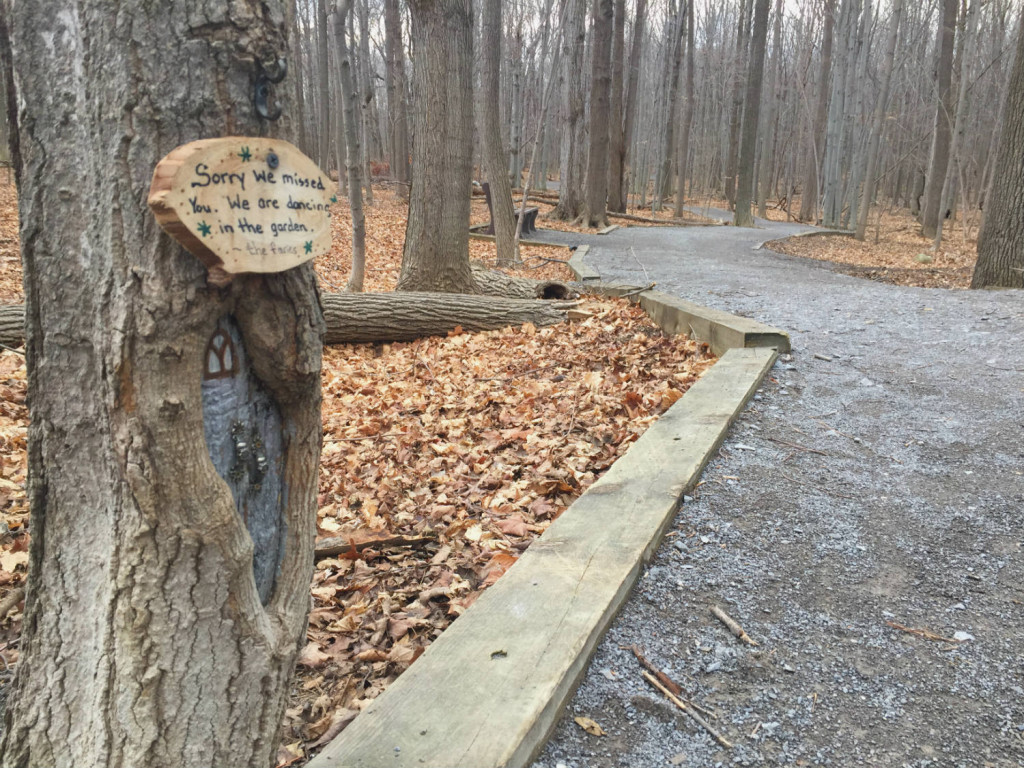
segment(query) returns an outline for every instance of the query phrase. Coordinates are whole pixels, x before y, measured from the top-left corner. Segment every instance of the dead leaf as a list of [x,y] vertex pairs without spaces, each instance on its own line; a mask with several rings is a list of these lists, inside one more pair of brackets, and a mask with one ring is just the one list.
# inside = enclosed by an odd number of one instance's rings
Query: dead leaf
[[600,725],[593,720],[586,717],[578,716],[573,719],[583,730],[592,735],[597,736],[603,736],[607,733],[602,729]]
[[299,653],[296,663],[300,666],[311,668],[317,668],[331,657],[327,654],[322,652],[317,642],[309,642]]

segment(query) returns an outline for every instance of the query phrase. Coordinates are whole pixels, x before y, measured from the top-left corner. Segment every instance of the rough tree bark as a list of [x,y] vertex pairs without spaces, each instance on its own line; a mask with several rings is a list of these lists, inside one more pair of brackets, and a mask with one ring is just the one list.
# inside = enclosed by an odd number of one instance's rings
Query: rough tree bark
[[347,162],[348,193],[352,222],[352,271],[345,289],[351,292],[362,292],[365,270],[365,222],[362,193],[363,174],[362,151],[356,121],[356,103],[359,97],[355,87],[351,63],[351,55],[346,38],[346,21],[352,6],[352,0],[336,0],[333,10],[333,19],[338,65],[338,77],[341,91]]
[[755,150],[756,148],[767,31],[768,14],[770,6],[769,0],[755,0],[751,47],[742,125],[734,224],[738,226],[753,226],[754,220],[751,209],[753,195]]
[[412,40],[416,57],[414,72],[413,147],[412,180],[407,228],[398,290],[431,291],[472,294],[478,292],[469,265],[468,251],[473,142],[472,72],[473,29],[471,0],[410,0],[409,5],[412,16]]
[[971,288],[1024,288],[1024,29],[1018,32],[1018,43],[1005,107],[1003,127],[997,154],[996,167],[1001,170],[994,175],[990,191],[987,196],[984,221],[978,237],[978,257],[971,283]]
[[953,114],[955,107],[951,84],[955,35],[958,11],[958,0],[943,0],[940,24],[940,50],[936,61],[935,80],[935,95],[936,103],[931,151],[922,207],[921,222],[922,235],[930,239],[935,237],[939,216],[945,213],[940,210],[942,190],[949,159]]
[[737,172],[742,114],[747,66],[748,41],[752,0],[740,0],[740,7],[735,48],[735,70],[732,82],[730,119],[725,172],[725,194],[731,208],[735,208]]
[[563,134],[560,158],[560,174],[559,201],[555,214],[561,219],[574,220],[581,214],[584,202],[584,172],[585,154],[583,150],[583,122],[585,105],[582,75],[584,63],[585,41],[586,0],[567,0],[566,27],[563,42],[564,75],[562,100],[563,116]]
[[694,54],[694,28],[695,20],[693,4],[693,0],[687,0],[686,9],[686,59],[687,63],[683,115],[679,131],[677,166],[678,189],[675,199],[675,214],[677,218],[681,217],[685,209],[686,187],[690,142],[694,110],[694,73],[695,69]]
[[[171,4],[126,0],[115,7],[105,0],[36,0],[4,6],[0,34],[8,38],[18,88],[14,151],[19,181],[31,415],[29,459],[32,542],[20,661],[5,710],[0,764],[19,768],[105,766],[188,768],[271,766],[297,645],[305,632],[312,564],[319,446],[322,321],[311,264],[277,275],[239,277],[223,290],[210,285],[203,265],[160,230],[145,203],[154,166],[173,147],[199,137],[267,133],[291,137],[288,88],[277,91],[286,117],[268,126],[257,119],[251,102],[255,64],[288,52],[281,0],[228,4],[215,0]],[[206,448],[201,387],[207,348],[218,323],[229,316],[240,331],[253,376],[280,413],[281,429],[290,436],[280,467],[289,492],[279,511],[283,535],[280,565],[265,606],[254,581],[254,542]],[[180,89],[167,84],[183,72],[204,73]]]
[[[625,96],[623,141],[622,145],[623,157],[622,162],[624,169],[631,169],[634,164],[631,154],[638,109],[638,92],[641,60],[645,31],[647,7],[647,0],[637,0],[634,21],[628,66],[629,72]],[[628,200],[627,179],[633,174],[624,172],[620,180],[621,198],[625,204]]]
[[826,0],[824,13],[822,51],[815,113],[809,136],[812,150],[807,154],[801,196],[801,204],[798,216],[799,221],[815,221],[818,217],[818,207],[821,196],[820,188],[821,168],[823,162],[826,137],[826,123],[828,112],[833,40],[835,0]]
[[[318,133],[319,138],[317,161],[321,168],[329,168],[329,162],[331,133],[330,78],[328,35],[327,0],[317,0],[316,13],[317,48],[318,74],[318,106],[319,110]],[[345,160],[339,158],[338,164],[339,169]]]
[[478,111],[480,118],[480,130],[483,147],[483,165],[490,187],[494,229],[497,252],[497,262],[499,266],[511,265],[515,260],[515,214],[512,201],[512,189],[507,171],[509,160],[502,143],[500,120],[499,99],[501,48],[501,18],[502,0],[484,0],[482,5],[480,78],[481,96]]
[[611,56],[613,9],[612,0],[593,0],[594,39],[592,50],[589,151],[587,165],[586,197],[582,223],[588,227],[605,226],[607,221],[606,211],[608,180],[609,132],[608,130],[610,89],[611,83],[610,60]]
[[625,152],[623,116],[623,105],[624,93],[623,70],[625,46],[625,0],[614,0],[613,39],[611,57],[611,84],[608,126],[609,133],[607,203],[609,211],[624,212],[625,208],[622,191],[623,167]]
[[679,74],[681,66],[682,40],[688,5],[681,0],[673,21],[667,27],[671,30],[665,53],[666,98],[660,160],[657,171],[652,209],[660,209],[664,199],[670,196],[672,188],[673,165],[672,161],[676,151],[675,140],[675,127],[677,119]]
[[390,147],[390,169],[392,177],[397,181],[408,182],[410,178],[408,125],[406,90],[405,59],[402,38],[402,26],[398,0],[384,0],[385,48],[385,59],[390,129],[389,143]]

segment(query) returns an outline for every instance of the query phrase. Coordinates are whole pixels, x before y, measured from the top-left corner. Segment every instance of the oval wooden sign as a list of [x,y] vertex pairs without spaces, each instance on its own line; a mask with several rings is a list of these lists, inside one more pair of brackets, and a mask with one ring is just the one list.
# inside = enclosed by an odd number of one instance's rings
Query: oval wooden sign
[[213,282],[226,282],[233,274],[282,272],[330,251],[331,242],[329,207],[335,199],[329,179],[313,161],[288,142],[266,138],[228,137],[195,141],[177,148],[160,161],[154,172],[148,202],[160,226],[207,265]]

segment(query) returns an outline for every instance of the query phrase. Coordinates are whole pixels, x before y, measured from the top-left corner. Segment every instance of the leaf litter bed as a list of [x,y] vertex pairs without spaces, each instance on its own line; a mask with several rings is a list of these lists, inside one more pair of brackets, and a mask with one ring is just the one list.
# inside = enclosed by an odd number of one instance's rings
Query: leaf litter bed
[[[520,554],[716,361],[706,346],[662,332],[639,307],[621,299],[586,298],[581,319],[541,330],[529,325],[475,334],[459,333],[407,343],[327,346],[323,362],[323,450],[321,459],[317,523],[319,555],[311,587],[312,609],[283,727],[278,765],[302,765],[416,659],[424,649],[514,563]],[[16,602],[24,584],[30,524],[25,492],[27,419],[25,360],[17,351],[0,350],[0,602],[15,600],[15,607],[0,619],[0,684],[7,681],[17,660],[21,618]],[[386,191],[368,212],[367,289],[390,290],[397,279],[405,221],[405,203]],[[6,248],[0,269],[3,300],[21,301],[15,198],[9,187],[0,193],[0,235]],[[339,288],[348,278],[350,228],[343,203],[333,210],[334,249],[316,265],[327,290]],[[569,279],[568,270],[546,248],[536,254],[524,246],[524,276]],[[471,242],[473,257],[493,264],[494,243]]]

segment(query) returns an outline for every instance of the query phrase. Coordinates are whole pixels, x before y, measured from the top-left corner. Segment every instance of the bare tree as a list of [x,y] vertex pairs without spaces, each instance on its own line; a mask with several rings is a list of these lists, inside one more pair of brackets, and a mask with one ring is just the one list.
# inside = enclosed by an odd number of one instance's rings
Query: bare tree
[[[253,109],[253,80],[259,64],[289,51],[281,0],[265,0],[243,16],[217,0],[178,3],[78,1],[72,14],[60,0],[4,4],[0,32],[11,52],[19,105],[14,132],[26,298],[27,367],[32,394],[28,493],[32,511],[30,574],[17,676],[7,696],[0,759],[3,766],[186,768],[269,766],[273,761],[297,644],[305,633],[312,565],[320,426],[320,369],[323,323],[311,264],[277,274],[238,277],[224,289],[208,284],[206,267],[158,228],[145,202],[155,166],[162,156],[195,137],[237,134],[293,136],[291,102],[286,86],[277,93],[285,118],[269,125]],[[265,528],[247,528],[232,491],[212,463],[207,440],[224,440],[204,406],[208,351],[223,327],[233,333],[239,376],[262,390],[279,420],[263,422],[265,438],[288,442],[279,457],[267,450],[268,472],[281,482]],[[190,81],[187,91],[165,87],[169,72],[213,73]]]
[[767,32],[768,14],[771,0],[755,0],[753,23],[746,94],[744,104],[735,215],[734,222],[736,226],[753,226],[754,220],[751,211],[754,181],[754,160],[757,138],[761,91]]
[[585,105],[582,76],[584,63],[585,39],[586,0],[568,0],[567,24],[562,43],[563,47],[564,74],[562,84],[563,134],[560,157],[560,175],[559,202],[555,213],[562,219],[573,220],[580,216],[583,210],[586,155],[583,146],[583,136]]
[[471,0],[410,0],[413,48],[416,59],[413,75],[415,99],[413,114],[412,179],[407,228],[398,290],[462,293],[477,293],[478,288],[469,265],[468,235],[472,173],[473,133],[473,28]]
[[394,179],[401,182],[410,181],[408,122],[406,96],[405,58],[402,39],[402,26],[398,0],[384,0],[385,18],[385,58],[390,134],[390,159],[391,173]]
[[693,4],[693,0],[687,0],[686,15],[686,81],[684,98],[683,117],[680,125],[677,164],[678,162],[678,188],[675,200],[675,216],[681,217],[685,208],[687,174],[690,150],[690,139],[694,110],[694,70],[695,66],[694,45],[694,34],[695,18]]
[[590,227],[604,226],[607,222],[606,207],[607,202],[609,133],[607,129],[609,119],[611,74],[610,70],[612,41],[613,11],[612,0],[593,0],[593,14],[594,40],[592,50],[589,151],[588,155],[585,210],[583,216],[584,225]]
[[936,63],[934,82],[935,104],[932,145],[924,195],[921,220],[923,237],[935,238],[939,217],[946,213],[940,210],[942,190],[948,164],[953,114],[955,107],[951,84],[955,35],[958,10],[958,0],[942,0],[942,14],[940,24],[940,46]]
[[835,0],[826,0],[824,12],[821,62],[814,119],[810,131],[811,149],[806,158],[800,211],[798,218],[802,221],[815,221],[818,217],[818,207],[821,196],[820,188],[821,168],[823,161],[830,88],[835,4]]
[[609,137],[608,166],[608,209],[620,212],[625,210],[622,192],[623,166],[625,151],[625,143],[623,119],[624,82],[625,24],[625,0],[614,0],[613,36],[611,58],[611,85],[608,121]]

